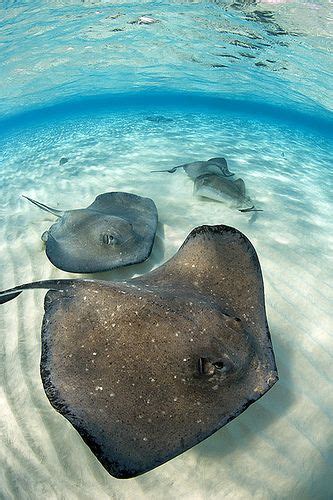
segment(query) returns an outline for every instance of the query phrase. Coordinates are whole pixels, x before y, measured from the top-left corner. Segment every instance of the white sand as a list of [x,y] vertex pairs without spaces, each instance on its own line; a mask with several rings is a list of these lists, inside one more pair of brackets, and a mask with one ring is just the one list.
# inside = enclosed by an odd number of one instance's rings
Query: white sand
[[[41,319],[43,314],[43,291],[26,292],[16,300],[1,307],[0,368],[0,498],[133,499],[169,499],[328,498],[333,490],[332,464],[333,419],[333,330],[330,318],[332,295],[329,252],[332,247],[332,210],[329,187],[329,149],[324,139],[292,128],[238,118],[232,119],[199,113],[163,114],[175,120],[169,123],[156,123],[146,120],[152,113],[73,120],[18,133],[0,144],[4,177],[1,182],[0,289],[35,280],[74,277],[53,267],[43,251],[40,235],[54,221],[53,217],[39,210],[20,197],[22,193],[54,207],[68,209],[86,206],[100,193],[117,189],[152,197],[157,205],[160,219],[159,236],[150,261],[141,265],[102,275],[102,279],[120,279],[147,271],[173,255],[193,227],[202,224],[229,224],[243,231],[256,247],[264,274],[267,311],[280,377],[273,389],[238,418],[199,445],[154,471],[132,480],[117,480],[108,475],[69,423],[51,407],[43,391],[39,373]],[[206,159],[225,155],[231,169],[244,179],[250,195],[264,211],[251,223],[251,215],[234,211],[219,203],[199,200],[192,196],[193,183],[182,171],[175,174],[151,174],[150,170],[170,167],[192,160]],[[69,162],[59,167],[60,157],[69,157]]]

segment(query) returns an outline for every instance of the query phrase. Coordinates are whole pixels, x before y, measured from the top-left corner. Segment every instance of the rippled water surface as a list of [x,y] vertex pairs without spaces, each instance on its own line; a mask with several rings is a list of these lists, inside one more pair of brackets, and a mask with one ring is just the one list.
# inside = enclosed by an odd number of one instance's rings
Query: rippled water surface
[[[332,87],[329,83],[329,75],[332,70],[332,4],[328,1],[306,0],[302,2],[270,1],[258,2],[254,0],[230,2],[216,0],[204,1],[196,0],[144,1],[132,3],[124,0],[108,1],[36,1],[4,1],[0,6],[1,46],[0,59],[4,72],[0,81],[2,112],[7,113],[56,100],[62,101],[66,98],[78,94],[102,94],[108,91],[124,91],[129,87],[139,90],[146,87],[153,89],[170,88],[256,97],[274,96],[275,101],[284,102],[287,93],[288,99],[310,106],[316,104],[332,108]],[[145,14],[159,22],[139,25],[138,20]]]
[[[257,249],[264,276],[267,314],[281,379],[266,395],[220,431],[182,455],[151,472],[132,480],[117,480],[108,475],[69,423],[48,404],[39,375],[41,325],[44,292],[27,292],[14,301],[0,307],[0,498],[188,499],[309,498],[329,499],[332,495],[333,439],[332,330],[332,179],[330,67],[331,30],[329,2],[167,2],[48,2],[8,1],[0,6],[1,77],[0,86],[0,219],[0,289],[39,279],[75,277],[53,267],[46,257],[40,237],[55,219],[27,203],[21,193],[62,210],[88,206],[99,193],[118,189],[154,198],[159,214],[159,227],[152,254],[148,262],[95,277],[119,280],[150,271],[173,255],[193,227],[203,224],[230,224],[245,233]],[[222,204],[193,196],[193,183],[181,170],[174,174],[154,174],[149,171],[224,155],[232,172],[243,179],[254,204],[264,210],[256,215],[241,213]],[[143,14],[159,21],[148,25],[136,22]],[[58,165],[61,157],[69,158],[67,163]]]

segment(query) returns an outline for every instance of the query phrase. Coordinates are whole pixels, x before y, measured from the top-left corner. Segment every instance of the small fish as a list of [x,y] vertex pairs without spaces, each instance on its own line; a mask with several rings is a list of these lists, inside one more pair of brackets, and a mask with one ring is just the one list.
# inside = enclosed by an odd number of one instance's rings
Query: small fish
[[65,164],[69,161],[69,159],[65,157],[62,157],[59,161],[59,165],[61,166]]

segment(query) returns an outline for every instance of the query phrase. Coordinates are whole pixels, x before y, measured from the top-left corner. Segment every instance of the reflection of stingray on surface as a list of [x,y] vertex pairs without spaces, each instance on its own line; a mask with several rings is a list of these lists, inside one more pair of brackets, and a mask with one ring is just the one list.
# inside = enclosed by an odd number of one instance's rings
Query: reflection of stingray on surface
[[53,280],[31,283],[0,293],[0,304],[12,299],[26,289],[46,288],[50,290],[45,297],[45,313],[42,330],[41,373],[45,391],[52,405],[70,421],[107,470],[118,478],[132,477],[152,469],[200,442],[238,415],[270,389],[278,379],[265,311],[263,284],[260,266],[255,250],[247,238],[236,229],[226,226],[202,226],[193,230],[175,256],[163,265],[145,276],[118,283],[90,280]]
[[54,215],[60,219],[54,224],[41,237],[46,243],[46,253],[51,262],[58,268],[69,272],[84,273],[91,273],[110,270],[116,268],[142,262],[148,258],[152,250],[158,219],[156,206],[151,199],[128,193],[118,192],[100,194],[91,205],[83,209],[64,211],[51,208],[41,203],[25,197],[30,201],[42,209]]

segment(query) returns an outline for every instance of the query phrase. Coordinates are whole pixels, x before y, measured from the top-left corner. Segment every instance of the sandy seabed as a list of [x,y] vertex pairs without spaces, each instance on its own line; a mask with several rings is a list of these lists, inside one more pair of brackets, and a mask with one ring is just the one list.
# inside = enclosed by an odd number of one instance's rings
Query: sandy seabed
[[[0,498],[97,499],[216,499],[329,498],[333,490],[333,386],[332,382],[333,330],[330,316],[332,295],[330,269],[332,265],[332,205],[330,197],[329,148],[324,138],[307,130],[298,130],[290,125],[196,112],[139,112],[66,119],[16,132],[1,139],[0,157],[4,174],[1,186],[0,289],[35,280],[76,277],[53,267],[46,257],[40,237],[56,218],[39,210],[20,197],[22,193],[56,208],[70,209],[88,206],[98,194],[116,189],[154,198],[159,214],[159,227],[152,255],[146,263],[93,277],[104,279],[124,279],[146,272],[162,263],[175,253],[192,228],[202,224],[224,224],[234,226],[246,234],[257,250],[264,275],[267,315],[281,380],[261,399],[228,425],[194,448],[153,471],[132,480],[117,480],[108,475],[71,425],[51,407],[44,393],[39,374],[40,346],[40,328],[43,312],[43,291],[27,291],[16,300],[1,307],[0,366]],[[249,195],[263,211],[255,217],[232,210],[223,204],[193,197],[193,182],[181,170],[174,174],[151,174],[150,170],[168,168],[186,162],[207,159],[224,155],[231,170],[244,179]],[[65,156],[70,160],[60,167],[59,159]]]

